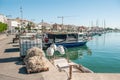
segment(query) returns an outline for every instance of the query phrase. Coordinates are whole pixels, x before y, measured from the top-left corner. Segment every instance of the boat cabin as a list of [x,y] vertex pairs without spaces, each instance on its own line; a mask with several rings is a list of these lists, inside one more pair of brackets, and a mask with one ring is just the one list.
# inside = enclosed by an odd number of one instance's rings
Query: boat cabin
[[62,34],[47,34],[49,40],[47,41],[50,43],[55,43],[68,42],[77,42],[86,41],[86,37],[84,33],[66,33],[68,34],[64,33],[65,34],[60,33]]

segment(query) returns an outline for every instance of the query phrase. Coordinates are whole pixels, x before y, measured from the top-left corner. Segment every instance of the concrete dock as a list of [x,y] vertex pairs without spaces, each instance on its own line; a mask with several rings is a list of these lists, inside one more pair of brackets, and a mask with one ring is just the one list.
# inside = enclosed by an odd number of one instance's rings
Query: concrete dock
[[[19,47],[18,43],[12,43],[12,38],[15,36],[11,35],[3,39],[0,39],[0,80],[68,80],[68,77],[66,73],[64,72],[60,72],[49,62],[48,62],[50,69],[49,71],[37,73],[29,74],[27,74],[25,66],[21,60],[19,56]],[[72,79],[70,80],[120,80],[120,73],[115,73],[117,74],[111,73],[73,73]]]

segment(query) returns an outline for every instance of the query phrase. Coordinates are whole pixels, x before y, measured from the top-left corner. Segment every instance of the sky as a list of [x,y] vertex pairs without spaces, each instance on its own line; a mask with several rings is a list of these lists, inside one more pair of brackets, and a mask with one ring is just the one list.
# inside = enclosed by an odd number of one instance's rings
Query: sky
[[120,0],[0,0],[0,14],[3,14],[11,18],[21,17],[20,10],[20,6],[22,6],[23,14],[23,19],[31,20],[37,23],[41,22],[43,18],[44,23],[45,22],[47,22],[53,24],[53,23],[57,23],[61,24],[62,23],[62,19],[61,18],[57,18],[62,16],[64,17],[63,22],[63,24],[68,24],[80,26],[83,25],[83,26],[87,26],[91,27],[92,23],[93,23],[94,26],[99,25],[97,26],[103,27],[103,23],[105,20],[106,24],[106,27],[117,28],[119,28],[120,30]]

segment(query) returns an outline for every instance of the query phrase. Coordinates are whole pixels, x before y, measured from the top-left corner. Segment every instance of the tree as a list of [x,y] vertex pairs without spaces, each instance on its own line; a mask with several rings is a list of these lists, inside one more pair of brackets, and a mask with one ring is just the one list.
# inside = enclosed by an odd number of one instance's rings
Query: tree
[[32,27],[35,27],[35,24],[33,22],[29,22],[26,27],[28,30],[31,30]]
[[7,30],[7,24],[0,22],[0,32],[2,32],[6,30]]

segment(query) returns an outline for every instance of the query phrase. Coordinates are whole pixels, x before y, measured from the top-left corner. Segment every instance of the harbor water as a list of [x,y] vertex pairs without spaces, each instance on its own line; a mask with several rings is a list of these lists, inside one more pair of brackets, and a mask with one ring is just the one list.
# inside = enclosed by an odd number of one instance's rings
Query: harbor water
[[73,48],[69,48],[67,52],[67,55],[68,53],[70,59],[74,62],[80,64],[81,64],[86,67],[90,69],[96,73],[120,73],[120,33],[105,33],[107,34],[103,34],[100,36],[94,36],[92,40],[88,42],[85,46]]

